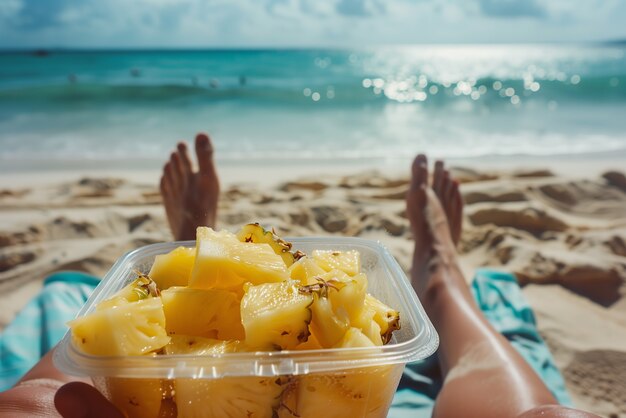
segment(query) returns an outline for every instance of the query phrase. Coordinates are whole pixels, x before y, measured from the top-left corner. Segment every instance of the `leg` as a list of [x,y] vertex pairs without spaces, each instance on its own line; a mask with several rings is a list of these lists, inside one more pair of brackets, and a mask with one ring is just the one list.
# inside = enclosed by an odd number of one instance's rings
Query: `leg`
[[186,143],[182,142],[178,144],[176,151],[172,152],[169,161],[165,164],[160,184],[160,189],[163,200],[168,221],[175,240],[195,240],[195,231],[198,226],[215,226],[219,193],[219,182],[213,158],[213,147],[208,135],[200,133],[195,138],[195,149],[198,162],[198,171],[193,170]]
[[439,357],[445,381],[435,405],[434,415],[444,417],[467,417],[564,416],[593,416],[555,405],[556,401],[544,384],[503,336],[496,332],[483,316],[474,302],[458,264],[455,242],[460,235],[462,206],[457,184],[450,179],[441,162],[436,164],[432,190],[427,183],[427,162],[425,156],[419,155],[413,164],[411,185],[407,198],[407,210],[416,242],[411,280],[412,284],[440,335]]

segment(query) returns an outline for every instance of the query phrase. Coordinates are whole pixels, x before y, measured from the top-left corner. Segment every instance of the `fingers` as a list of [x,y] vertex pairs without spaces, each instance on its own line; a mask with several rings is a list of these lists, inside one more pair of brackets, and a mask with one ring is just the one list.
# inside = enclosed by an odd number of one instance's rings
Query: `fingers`
[[87,384],[79,382],[72,382],[61,387],[57,392],[54,399],[54,403],[56,408],[63,418],[125,418],[118,409],[113,405],[95,388]]

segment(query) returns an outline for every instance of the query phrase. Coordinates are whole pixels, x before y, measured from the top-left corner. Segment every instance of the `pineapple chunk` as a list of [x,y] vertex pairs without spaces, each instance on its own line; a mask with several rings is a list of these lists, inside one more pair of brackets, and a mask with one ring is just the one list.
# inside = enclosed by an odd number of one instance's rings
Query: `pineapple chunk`
[[[164,404],[164,389],[163,385],[164,381],[156,379],[122,378],[110,377],[104,378],[104,387],[99,387],[100,390],[107,395],[108,400],[112,403],[126,416],[136,418],[151,418],[167,416],[162,413],[168,407]],[[97,381],[95,386],[100,386]]]
[[165,317],[163,311],[163,306],[160,298],[149,298],[113,307],[97,310],[81,318],[76,319],[68,323],[71,330],[74,344],[83,351],[91,355],[111,356],[120,355],[124,356],[145,354],[161,348],[170,341],[165,329]]
[[309,285],[317,283],[316,277],[321,277],[327,272],[320,267],[319,267],[313,259],[305,256],[300,259],[289,267],[288,271],[291,279],[300,281],[301,285]]
[[269,244],[275,253],[281,256],[284,262],[287,267],[291,266],[295,261],[299,253],[295,255],[291,252],[292,244],[279,237],[272,231],[267,231],[257,223],[244,225],[242,228],[237,234],[238,241],[249,243],[264,243]]
[[196,258],[189,285],[190,287],[208,289],[215,287],[220,288],[230,288],[248,282],[255,284],[270,282],[279,282],[289,279],[283,259],[276,254],[268,244],[241,243],[235,235],[227,231],[216,232],[206,227],[199,227],[197,231]]
[[333,373],[304,375],[295,377],[288,385],[282,396],[281,405],[277,412],[278,418],[315,418],[319,417],[332,418],[358,417],[373,418],[382,418],[386,417],[404,367],[402,363],[400,365],[368,367]]
[[337,316],[333,310],[330,302],[328,298],[317,293],[313,293],[313,303],[311,307],[313,315],[310,327],[312,333],[317,341],[325,348],[331,348],[342,338],[350,326],[349,320],[348,316],[342,317]]
[[375,313],[373,319],[379,325],[383,343],[387,344],[391,339],[393,331],[400,329],[400,317],[399,312],[391,308],[369,294],[365,296],[365,306],[373,309]]
[[355,327],[359,328],[364,335],[376,346],[382,346],[384,342],[383,343],[383,339],[381,329],[377,322],[373,319],[376,313],[372,308],[368,306],[364,306],[358,318],[352,323]]
[[268,283],[255,286],[245,286],[245,294],[241,302],[241,317],[245,331],[245,341],[247,345],[261,349],[275,349],[282,350],[295,348],[298,344],[306,342],[310,333],[308,327],[311,320],[311,311],[310,306],[313,300],[311,294],[300,294],[298,283],[290,280],[279,283]]
[[340,341],[336,344],[335,348],[344,348],[367,347],[371,347],[375,346],[373,342],[363,333],[357,328],[351,327],[344,335]]
[[318,342],[314,335],[311,333],[308,338],[309,339],[305,342],[300,344],[293,349],[295,350],[314,350],[323,349],[322,345]]
[[158,295],[158,291],[155,283],[148,276],[140,275],[137,279],[117,292],[110,298],[101,302],[96,306],[96,310],[100,310],[110,308],[145,299],[149,297]]
[[229,377],[217,379],[175,379],[175,398],[179,418],[240,418],[244,417],[259,418],[274,418],[276,409],[280,406],[280,398],[284,387],[282,378],[272,377]]
[[[283,379],[274,377],[227,377],[216,379],[175,379],[174,388],[175,398],[179,418],[237,418],[241,417],[274,418],[274,411],[278,408],[284,385]],[[210,354],[218,354],[227,353],[239,350],[239,346],[233,342],[215,342],[210,349]],[[194,344],[190,346],[181,338],[174,340],[179,344],[176,349],[178,354],[198,354],[198,346]],[[208,347],[211,344],[204,340]]]
[[328,289],[328,296],[334,311],[341,314],[341,316],[347,316],[351,322],[355,322],[361,313],[364,303],[368,282],[365,274],[360,273],[351,277],[340,270],[332,270],[321,278],[329,284],[337,283]]
[[231,292],[221,289],[196,289],[184,287],[171,287],[161,293],[166,321],[165,320],[166,329],[169,335],[177,334],[197,336],[208,338],[216,338],[226,340],[243,339],[244,331],[241,323],[239,299]]
[[352,276],[360,273],[361,269],[360,253],[357,250],[343,251],[316,250],[312,252],[312,257],[319,266],[326,271],[330,271],[336,269],[340,270]]
[[181,246],[166,254],[157,255],[148,276],[157,283],[158,289],[163,290],[173,286],[184,286],[188,285],[195,259],[195,249]]
[[226,341],[185,335],[173,335],[170,342],[164,348],[165,354],[172,355],[186,354],[201,355],[210,355],[239,352],[245,351],[243,343],[237,340]]

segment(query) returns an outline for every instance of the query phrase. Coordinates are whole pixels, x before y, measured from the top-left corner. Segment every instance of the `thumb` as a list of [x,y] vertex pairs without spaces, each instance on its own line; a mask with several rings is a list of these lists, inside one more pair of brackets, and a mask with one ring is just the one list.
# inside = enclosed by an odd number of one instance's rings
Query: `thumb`
[[61,387],[57,392],[54,399],[55,406],[59,413],[65,418],[124,418],[123,414],[112,404],[95,388],[87,384],[79,382],[71,382]]

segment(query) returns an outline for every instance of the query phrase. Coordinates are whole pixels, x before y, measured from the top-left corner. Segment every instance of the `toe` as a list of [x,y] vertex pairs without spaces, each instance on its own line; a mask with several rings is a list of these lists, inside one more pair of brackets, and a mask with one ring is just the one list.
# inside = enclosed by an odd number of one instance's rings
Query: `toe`
[[187,144],[183,140],[177,144],[177,150],[185,175],[189,176],[193,171],[191,159],[189,155]]
[[178,188],[174,178],[174,169],[171,160],[165,164],[163,172],[163,180],[165,188],[170,195],[175,194],[178,190]]
[[201,175],[216,175],[215,169],[213,161],[213,146],[209,137],[205,133],[201,133],[196,136],[195,148],[198,160],[199,171]]
[[412,166],[411,189],[415,190],[421,188],[426,184],[428,175],[427,166],[427,157],[423,154],[419,154],[414,160]]
[[173,170],[175,174],[176,180],[180,188],[184,189],[186,187],[188,180],[188,176],[185,168],[180,156],[179,152],[173,152],[171,158]]
[[432,188],[439,197],[441,189],[443,180],[444,164],[442,160],[436,160],[435,165],[433,177],[433,184]]
[[171,181],[174,188],[177,190],[181,189],[183,185],[181,176],[182,168],[176,152],[172,152],[170,156],[170,161],[169,161]]

